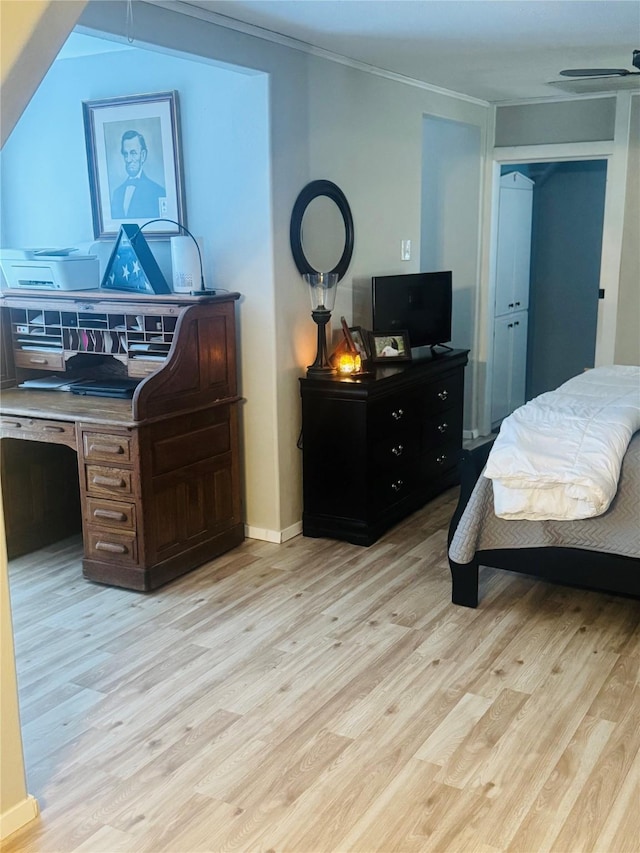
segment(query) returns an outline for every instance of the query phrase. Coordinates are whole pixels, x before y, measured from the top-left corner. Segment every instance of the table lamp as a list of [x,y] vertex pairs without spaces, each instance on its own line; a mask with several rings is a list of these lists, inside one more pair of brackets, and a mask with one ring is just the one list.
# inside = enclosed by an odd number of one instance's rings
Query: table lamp
[[334,306],[339,274],[331,272],[315,272],[313,273],[305,273],[303,277],[309,286],[309,290],[312,309],[312,317],[317,326],[317,353],[314,363],[307,368],[307,376],[314,377],[329,376],[336,373],[336,369],[331,366],[328,358],[326,336],[326,326],[329,321]]

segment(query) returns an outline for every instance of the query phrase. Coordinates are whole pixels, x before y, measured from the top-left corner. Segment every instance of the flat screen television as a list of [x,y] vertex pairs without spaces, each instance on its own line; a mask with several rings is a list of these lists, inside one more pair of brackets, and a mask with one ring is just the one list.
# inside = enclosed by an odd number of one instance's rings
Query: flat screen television
[[452,271],[439,271],[422,273],[379,276],[372,277],[372,322],[374,331],[399,330],[406,329],[409,333],[410,345],[412,349],[444,345],[451,340],[452,302]]

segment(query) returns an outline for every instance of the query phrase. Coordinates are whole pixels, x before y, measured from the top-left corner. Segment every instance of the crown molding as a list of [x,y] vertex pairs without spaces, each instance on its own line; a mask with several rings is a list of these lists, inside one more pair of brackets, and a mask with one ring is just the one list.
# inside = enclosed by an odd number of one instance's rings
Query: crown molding
[[265,28],[243,22],[230,17],[195,6],[184,0],[142,0],[147,4],[156,6],[205,21],[218,26],[246,34],[358,70],[450,98],[483,107],[492,106],[488,101],[443,88],[394,72],[347,57]]

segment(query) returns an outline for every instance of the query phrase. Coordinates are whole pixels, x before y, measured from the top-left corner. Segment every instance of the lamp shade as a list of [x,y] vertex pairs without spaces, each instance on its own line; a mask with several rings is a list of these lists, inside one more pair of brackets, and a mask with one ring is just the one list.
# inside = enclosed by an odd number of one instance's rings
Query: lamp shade
[[323,310],[331,312],[334,306],[338,281],[338,274],[330,272],[319,272],[317,273],[305,273],[303,276],[309,287],[312,311]]

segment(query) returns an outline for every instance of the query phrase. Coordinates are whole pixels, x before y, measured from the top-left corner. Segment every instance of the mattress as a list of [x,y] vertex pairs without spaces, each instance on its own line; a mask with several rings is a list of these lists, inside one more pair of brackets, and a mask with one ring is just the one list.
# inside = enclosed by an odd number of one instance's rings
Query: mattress
[[617,492],[607,511],[598,517],[571,521],[545,521],[509,520],[498,518],[494,512],[492,481],[481,475],[459,522],[449,548],[449,556],[455,563],[464,564],[472,561],[476,551],[542,547],[565,547],[583,549],[640,558],[640,431],[631,440],[622,463]]

